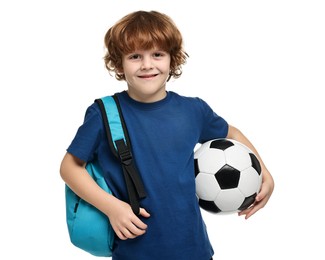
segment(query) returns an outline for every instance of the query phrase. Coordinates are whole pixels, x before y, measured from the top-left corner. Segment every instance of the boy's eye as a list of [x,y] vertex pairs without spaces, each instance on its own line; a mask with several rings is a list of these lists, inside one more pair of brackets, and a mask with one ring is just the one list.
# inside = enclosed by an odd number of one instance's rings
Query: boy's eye
[[155,57],[160,57],[164,56],[163,53],[159,52],[155,53],[152,55]]
[[129,56],[129,59],[139,59],[140,57],[140,55],[138,54],[133,54]]

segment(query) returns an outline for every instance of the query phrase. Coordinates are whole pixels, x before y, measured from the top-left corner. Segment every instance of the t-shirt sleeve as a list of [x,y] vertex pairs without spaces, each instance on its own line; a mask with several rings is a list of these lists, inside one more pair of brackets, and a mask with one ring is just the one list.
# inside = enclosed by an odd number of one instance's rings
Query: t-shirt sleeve
[[85,162],[88,162],[92,160],[97,151],[102,133],[103,133],[103,125],[101,116],[97,104],[93,103],[86,111],[83,124],[79,127],[75,136],[68,148],[67,151],[68,152]]
[[199,99],[203,115],[203,119],[201,133],[199,141],[201,143],[203,143],[210,140],[220,138],[224,138],[227,136],[228,132],[228,124],[226,120],[215,112],[212,109],[206,102],[200,99]]

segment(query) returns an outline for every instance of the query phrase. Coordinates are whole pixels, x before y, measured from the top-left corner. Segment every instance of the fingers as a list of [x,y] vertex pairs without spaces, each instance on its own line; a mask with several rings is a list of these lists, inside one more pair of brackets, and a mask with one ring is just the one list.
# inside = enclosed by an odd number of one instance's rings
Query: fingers
[[265,206],[270,198],[271,195],[273,191],[274,186],[273,179],[269,179],[268,183],[267,181],[263,181],[262,186],[260,191],[256,196],[254,204],[247,209],[244,210],[238,213],[239,216],[245,215],[245,219],[247,219],[257,212],[259,210]]
[[244,210],[238,213],[239,216],[243,216],[244,214],[245,218],[246,219],[247,219],[257,212],[261,207],[260,208],[257,204],[253,204],[252,206],[247,209]]
[[120,234],[119,238],[123,240],[136,238],[137,237],[142,235],[145,234],[146,230],[144,229],[140,229],[134,225],[130,225],[130,226],[121,230],[120,229]]
[[255,202],[248,208],[238,213],[239,216],[241,216],[245,215],[245,219],[247,219],[257,212],[259,210],[264,207],[268,200],[268,197],[263,194],[259,193],[256,197]]
[[[147,227],[148,226],[135,215],[134,215],[129,219],[125,219],[121,224],[119,228],[115,231],[118,237],[123,240],[136,238],[138,236],[145,234]],[[150,217],[150,215],[145,209],[141,208],[140,211],[140,215],[144,217]]]
[[[132,239],[142,235],[145,234],[146,230],[147,229],[142,229],[136,226],[135,224],[131,223],[127,225],[118,229],[116,232],[116,233],[120,239],[124,240],[128,239]],[[145,226],[146,226],[144,223],[142,224]]]
[[140,208],[140,212],[139,215],[140,215],[147,218],[151,216],[150,215],[144,208]]

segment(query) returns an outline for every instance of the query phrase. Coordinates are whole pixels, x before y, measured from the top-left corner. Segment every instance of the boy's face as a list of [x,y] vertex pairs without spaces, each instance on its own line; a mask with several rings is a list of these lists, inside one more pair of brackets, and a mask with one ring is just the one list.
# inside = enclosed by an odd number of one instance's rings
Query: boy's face
[[165,85],[169,76],[171,59],[169,53],[156,49],[150,50],[137,50],[131,53],[124,55],[122,59],[123,70],[128,86],[128,93],[131,98],[141,102],[154,102],[163,99],[166,95]]

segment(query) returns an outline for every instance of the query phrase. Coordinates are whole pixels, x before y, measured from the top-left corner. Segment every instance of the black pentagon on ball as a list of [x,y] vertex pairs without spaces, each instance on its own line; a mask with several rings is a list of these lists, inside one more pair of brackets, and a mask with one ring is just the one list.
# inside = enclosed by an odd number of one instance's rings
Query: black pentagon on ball
[[198,159],[194,159],[195,174],[195,178],[199,173],[200,171],[199,170],[198,163]]
[[217,140],[213,140],[210,144],[210,148],[220,149],[221,150],[225,150],[230,147],[234,145],[232,142],[226,139],[215,139]]
[[200,199],[199,198],[199,203],[200,207],[207,211],[215,213],[218,213],[222,211],[216,206],[216,204],[212,201],[208,201]]
[[256,170],[259,175],[261,174],[261,168],[260,163],[256,156],[254,154],[250,153],[249,153],[252,163],[252,167]]
[[226,164],[215,174],[215,177],[221,189],[226,189],[237,188],[238,186],[239,181],[240,177],[240,171]]
[[244,202],[241,205],[238,209],[240,211],[241,211],[248,208],[248,207],[254,203],[255,199],[255,198],[257,195],[257,193],[255,193],[250,196],[245,198]]

